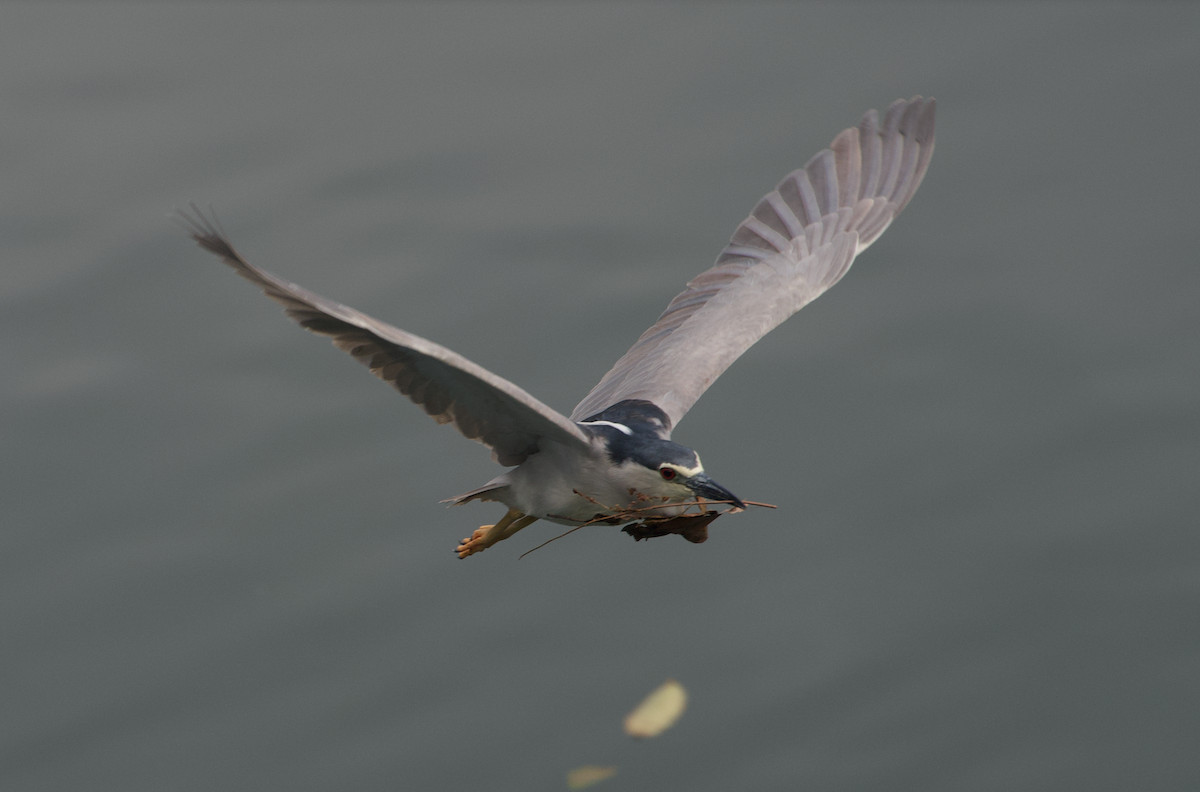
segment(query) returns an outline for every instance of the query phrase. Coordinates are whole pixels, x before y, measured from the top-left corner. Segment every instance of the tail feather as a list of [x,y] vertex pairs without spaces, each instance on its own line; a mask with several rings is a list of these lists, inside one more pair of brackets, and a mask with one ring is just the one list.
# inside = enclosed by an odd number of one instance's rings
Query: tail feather
[[453,506],[463,504],[475,500],[500,502],[497,496],[499,491],[507,488],[507,484],[500,484],[493,482],[489,482],[481,487],[468,491],[448,499],[440,501],[442,503],[447,503]]

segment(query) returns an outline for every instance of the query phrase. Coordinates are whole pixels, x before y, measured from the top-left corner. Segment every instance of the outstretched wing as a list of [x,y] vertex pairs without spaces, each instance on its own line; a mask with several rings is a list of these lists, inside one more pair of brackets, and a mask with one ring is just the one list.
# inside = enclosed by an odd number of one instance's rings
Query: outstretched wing
[[334,302],[249,264],[210,220],[193,206],[195,216],[180,212],[179,217],[196,243],[218,256],[243,277],[259,286],[266,295],[283,306],[288,316],[312,332],[330,336],[335,345],[369,367],[372,372],[421,407],[440,424],[452,423],[462,434],[491,448],[496,461],[505,466],[518,465],[538,450],[541,439],[587,447],[588,439],[575,424],[515,385],[446,348],[396,328],[346,306]]
[[867,112],[858,126],[842,131],[831,144],[764,197],[737,230],[712,268],[695,278],[573,411],[571,420],[582,420],[626,399],[646,399],[661,408],[675,425],[726,368],[764,335],[836,283],[849,268],[855,256],[875,240],[910,200],[925,173],[934,145],[935,100],[917,97],[892,103],[881,127],[874,110]]

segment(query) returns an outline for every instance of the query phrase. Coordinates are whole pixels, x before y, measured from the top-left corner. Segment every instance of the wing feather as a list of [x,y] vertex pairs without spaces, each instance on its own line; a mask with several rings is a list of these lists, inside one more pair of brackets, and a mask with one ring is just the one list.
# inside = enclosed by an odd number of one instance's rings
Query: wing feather
[[891,103],[880,126],[875,110],[866,113],[857,127],[845,130],[801,169],[792,173],[758,203],[709,270],[697,276],[572,412],[571,420],[581,420],[625,399],[646,399],[661,407],[675,426],[714,380],[757,340],[837,282],[849,268],[855,256],[877,239],[911,198],[925,174],[934,145],[935,100],[918,97]]
[[508,467],[519,464],[536,451],[543,439],[587,448],[588,439],[574,423],[511,383],[446,348],[396,328],[346,306],[334,302],[249,264],[209,219],[193,206],[195,216],[180,212],[179,218],[198,245],[214,254],[282,306],[289,317],[312,332],[332,337],[334,345],[352,355],[376,375],[422,408],[440,424],[452,423],[463,435],[490,447],[497,462]]

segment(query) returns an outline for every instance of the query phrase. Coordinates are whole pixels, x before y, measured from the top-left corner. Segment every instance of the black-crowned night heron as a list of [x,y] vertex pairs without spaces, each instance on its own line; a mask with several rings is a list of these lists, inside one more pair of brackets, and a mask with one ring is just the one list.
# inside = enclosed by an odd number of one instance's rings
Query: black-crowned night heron
[[707,476],[697,452],[670,440],[671,431],[716,378],[756,341],[836,283],[846,273],[856,255],[877,239],[912,197],[924,175],[934,147],[935,99],[917,98],[892,103],[881,126],[873,110],[765,196],[737,230],[712,267],[694,279],[566,418],[510,382],[445,348],[322,297],[247,263],[211,220],[198,211],[183,218],[193,239],[285,307],[285,313],[305,328],[327,336],[441,423],[451,423],[464,435],[489,447],[498,463],[513,469],[447,502],[498,501],[509,508],[499,523],[481,527],[455,548],[460,558],[477,553],[540,519],[564,525],[637,523],[636,538],[676,533],[703,542],[705,527],[718,512],[704,510],[706,500],[743,508],[745,503]]

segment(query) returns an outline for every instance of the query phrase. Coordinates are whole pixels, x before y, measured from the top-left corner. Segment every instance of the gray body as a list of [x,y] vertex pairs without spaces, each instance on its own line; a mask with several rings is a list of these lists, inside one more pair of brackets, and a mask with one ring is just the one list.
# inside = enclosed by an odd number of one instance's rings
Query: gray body
[[[661,501],[679,502],[693,500],[696,495],[743,505],[736,497],[707,478],[696,452],[669,440],[669,424],[664,413],[651,403],[629,399],[577,424],[588,438],[588,449],[551,441],[542,443],[538,452],[512,470],[496,478],[483,487],[450,500],[456,504],[478,499],[499,501],[521,513],[564,525],[578,525],[641,503]],[[683,511],[685,506],[655,506],[654,516],[673,516]],[[660,471],[666,465],[677,474],[673,481],[664,480]]]

